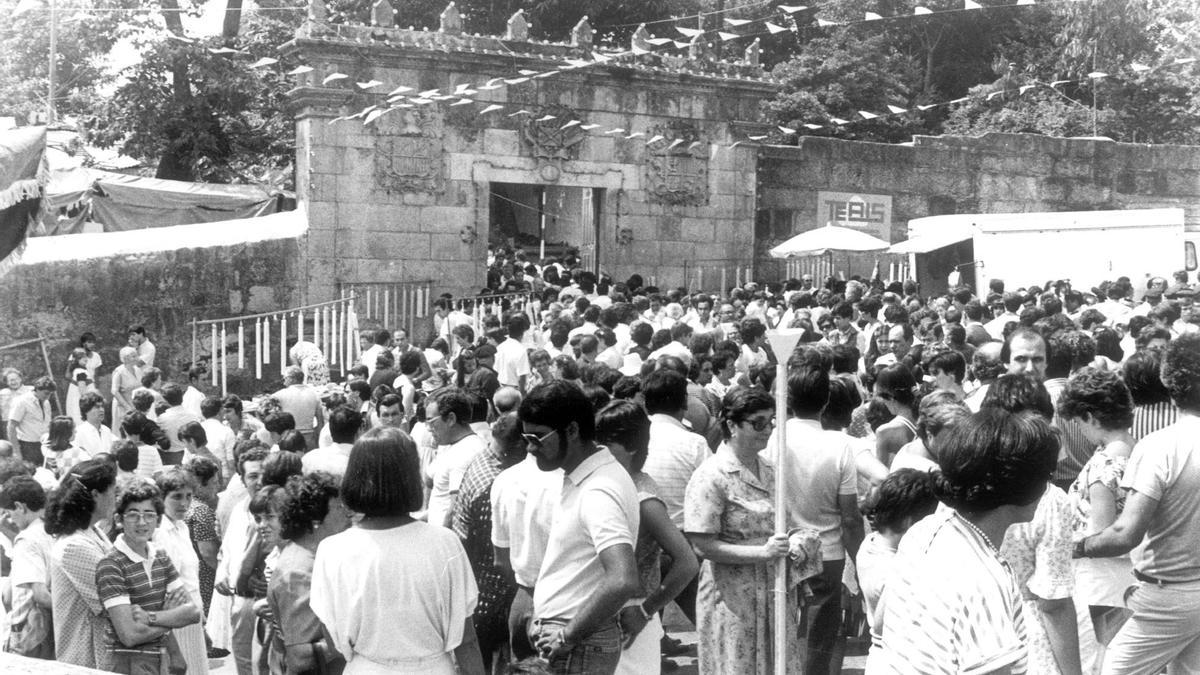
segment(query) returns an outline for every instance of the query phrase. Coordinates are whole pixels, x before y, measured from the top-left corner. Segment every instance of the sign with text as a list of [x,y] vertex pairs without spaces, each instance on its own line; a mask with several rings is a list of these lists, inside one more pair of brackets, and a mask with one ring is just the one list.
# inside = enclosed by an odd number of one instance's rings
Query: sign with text
[[890,240],[892,201],[891,195],[878,195],[859,193],[818,191],[818,213],[816,227],[832,224],[862,231],[886,241]]

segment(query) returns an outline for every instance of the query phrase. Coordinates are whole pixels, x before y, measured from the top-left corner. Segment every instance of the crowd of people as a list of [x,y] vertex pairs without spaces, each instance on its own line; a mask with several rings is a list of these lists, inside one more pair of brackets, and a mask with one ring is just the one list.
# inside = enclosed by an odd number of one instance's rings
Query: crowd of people
[[[1064,282],[1012,289],[997,281],[983,294],[965,286],[922,297],[914,283],[810,278],[730,289],[721,295],[648,287],[636,276],[618,284],[563,262],[539,266],[500,254],[488,281],[501,295],[483,313],[447,295],[436,300],[430,344],[417,347],[404,327],[363,331],[360,362],[333,377],[315,344],[296,343],[281,388],[256,401],[204,395],[202,370],[163,373],[142,330],[131,330],[107,400],[95,388],[95,337],[84,335],[67,376],[79,393],[57,417],[46,402],[58,385],[47,376],[24,388],[19,373],[5,372],[6,441],[0,441],[0,538],[5,558],[6,651],[120,673],[205,673],[211,658],[230,654],[238,673],[656,673],[685,647],[664,632],[662,613],[672,604],[696,626],[699,671],[714,674],[775,672],[775,641],[785,639],[788,673],[840,673],[848,634],[869,634],[868,673],[1156,673],[1200,671],[1200,456],[1200,321],[1187,280],[1150,279],[1142,289],[1123,277],[1081,294]],[[765,338],[772,328],[799,328],[801,339],[791,354],[773,354]],[[778,561],[786,561],[786,622],[775,622]],[[782,491],[787,529],[777,532],[775,503]],[[775,419],[779,391],[785,392],[788,419]]]

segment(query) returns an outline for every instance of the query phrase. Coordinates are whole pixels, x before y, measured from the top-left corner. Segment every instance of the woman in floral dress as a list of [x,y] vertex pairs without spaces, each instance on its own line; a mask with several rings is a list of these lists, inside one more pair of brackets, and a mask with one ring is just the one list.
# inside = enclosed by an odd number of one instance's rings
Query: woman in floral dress
[[305,378],[304,383],[314,387],[323,387],[329,383],[328,363],[324,354],[314,343],[306,341],[298,341],[289,349],[289,356],[292,363],[302,369]]
[[[727,675],[767,675],[773,672],[772,579],[775,562],[788,553],[788,537],[774,533],[775,468],[757,455],[766,445],[774,426],[774,398],[759,389],[739,388],[727,395],[723,408],[723,431],[728,440],[693,473],[686,490],[684,505],[684,534],[703,557],[697,599],[697,620],[699,636],[699,673]],[[788,593],[788,624],[783,628],[790,641],[786,673],[801,673],[794,591]]]

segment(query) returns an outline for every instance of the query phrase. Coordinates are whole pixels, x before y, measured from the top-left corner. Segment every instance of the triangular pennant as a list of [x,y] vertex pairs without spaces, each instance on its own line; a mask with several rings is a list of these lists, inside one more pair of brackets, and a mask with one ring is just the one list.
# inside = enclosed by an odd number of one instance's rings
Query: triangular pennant
[[673,149],[683,143],[685,139],[677,138],[668,145],[668,150]]
[[673,42],[673,40],[665,37],[659,38],[650,38],[645,41],[655,46],[662,46],[669,43]]
[[688,28],[680,26],[676,26],[676,30],[683,35],[690,38],[704,33],[704,31],[699,29]]
[[779,26],[770,22],[766,22],[765,25],[770,35],[776,34],[787,31],[787,29],[781,26]]
[[326,85],[332,82],[348,78],[348,75],[341,73],[335,72],[325,77],[322,82],[323,85]]
[[530,111],[522,109],[509,114],[508,113],[507,117],[513,117],[524,114],[527,115],[533,114]]
[[1094,71],[1087,74],[1090,79],[1102,79],[1108,77],[1108,74],[1101,71]]
[[580,128],[585,131],[589,131],[598,128],[603,125],[592,123],[594,124],[589,124],[581,125]]
[[551,121],[557,118],[556,116],[547,114],[534,121],[537,122],[542,122]]
[[748,139],[754,141],[759,141],[763,140],[767,138],[767,135],[758,135],[754,136],[748,136]]
[[225,47],[218,48],[211,48],[207,50],[214,55],[227,55],[240,54],[244,52],[242,52],[231,48]]
[[604,135],[622,134],[626,131],[622,128],[614,128],[604,132]]
[[1028,85],[1023,85],[1019,87],[1019,94],[1023,95],[1028,91],[1036,87],[1036,85],[1032,84],[1026,84]]
[[551,70],[532,76],[536,79],[546,78],[559,73],[561,71],[555,70]]
[[721,40],[726,41],[732,40],[741,36],[733,33],[719,31],[717,33]]
[[693,150],[698,147],[702,143],[699,141],[694,141],[688,146],[688,150]]
[[881,20],[883,18],[880,14],[873,12],[865,12],[864,16],[864,20],[867,21]]
[[418,96],[422,98],[429,98],[439,94],[440,90],[438,89],[433,89],[431,90],[427,90],[419,93]]
[[726,24],[732,27],[736,27],[744,25],[751,23],[751,21],[746,19],[741,19],[725,18],[724,21]]
[[823,125],[816,124],[810,123],[805,123],[803,126],[808,129],[813,130],[818,130],[823,128]]
[[432,99],[419,97],[411,99],[411,102],[418,105],[428,105],[436,102]]
[[939,104],[932,104],[920,105],[920,104],[916,107],[921,111],[926,111],[933,108]]
[[505,85],[501,84],[485,84],[479,86],[478,89],[485,91],[490,91],[498,89]]
[[646,137],[644,132],[636,132],[626,136],[626,139],[630,139],[642,137]]
[[356,86],[363,90],[371,89],[377,87],[384,83],[373,79],[366,82],[357,82]]
[[779,5],[778,9],[786,13],[790,14],[799,12],[808,9],[808,6],[793,6]]
[[652,145],[661,141],[664,140],[664,136],[660,135],[655,135],[648,140],[646,144],[647,146]]
[[580,125],[582,123],[578,120],[570,120],[559,129],[562,130],[576,126]]
[[673,46],[678,49],[685,49],[690,46],[687,42],[677,41],[672,40]]
[[915,15],[928,15],[934,13],[929,9],[922,6],[918,6],[914,8],[913,13]]
[[991,100],[995,98],[1004,94],[1004,90],[991,92],[986,96],[986,100]]
[[639,56],[652,53],[651,51],[642,47],[638,45],[634,44],[631,48],[632,53]]
[[906,113],[907,109],[892,105],[888,104],[887,107],[891,113],[895,114],[899,114]]
[[450,105],[452,107],[470,104],[474,102],[473,100],[464,98]]
[[404,86],[400,86],[393,90],[388,94],[389,97],[393,97],[397,96],[413,91],[413,87]]
[[485,114],[505,109],[503,105],[492,104],[481,110],[479,114]]
[[1173,61],[1173,65],[1184,65],[1192,63],[1198,59],[1191,57],[1187,57],[1185,58],[1177,58]]
[[791,135],[797,133],[798,130],[782,126],[776,127],[783,133],[787,135]]
[[973,10],[982,9],[982,6],[978,3],[971,0],[964,0],[963,10]]
[[506,79],[505,82],[506,84],[513,85],[520,84],[529,81],[530,77],[520,77],[522,78]]
[[866,111],[858,111],[858,114],[862,117],[867,120],[876,119],[880,115]]
[[527,76],[534,75],[539,71],[525,69],[521,69],[517,71],[520,75]]
[[278,59],[273,58],[269,57],[263,57],[254,62],[248,68],[255,69],[271,65],[278,63]]
[[837,125],[842,125],[849,124],[849,120],[847,120],[835,117],[830,117],[830,121]]
[[363,124],[366,125],[371,123],[384,114],[389,111],[386,109],[377,109],[370,112],[365,118]]
[[1134,71],[1139,73],[1151,70],[1149,66],[1137,63],[1130,64],[1130,69]]
[[470,89],[471,85],[467,83],[463,83],[456,86],[454,92],[455,94],[459,95],[463,94],[466,90]]
[[820,27],[830,27],[840,25],[839,23],[822,19],[817,19],[817,25]]
[[1030,6],[1036,4],[1035,0],[1018,0],[1017,5],[1020,6]]
[[1073,80],[1055,80],[1050,83],[1051,88],[1056,87],[1064,84],[1071,83]]
[[315,69],[310,66],[306,65],[301,65],[294,68],[286,73],[288,75],[299,75],[311,72]]

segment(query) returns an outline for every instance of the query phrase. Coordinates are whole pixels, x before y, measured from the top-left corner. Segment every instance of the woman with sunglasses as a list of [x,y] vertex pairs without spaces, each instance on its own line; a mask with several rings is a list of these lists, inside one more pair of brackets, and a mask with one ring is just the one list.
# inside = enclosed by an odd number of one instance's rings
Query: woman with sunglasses
[[[684,533],[703,559],[697,599],[697,628],[699,632],[699,673],[765,675],[773,672],[772,647],[776,628],[772,625],[772,572],[776,560],[788,554],[788,537],[774,532],[774,495],[776,487],[774,467],[760,456],[774,428],[774,399],[764,391],[741,387],[728,393],[724,401],[722,418],[725,443],[697,469],[688,483],[684,505]],[[795,593],[788,593],[788,624],[783,629],[789,640],[787,672],[802,671],[797,639]]]

